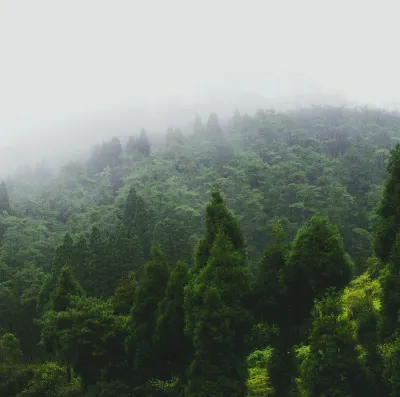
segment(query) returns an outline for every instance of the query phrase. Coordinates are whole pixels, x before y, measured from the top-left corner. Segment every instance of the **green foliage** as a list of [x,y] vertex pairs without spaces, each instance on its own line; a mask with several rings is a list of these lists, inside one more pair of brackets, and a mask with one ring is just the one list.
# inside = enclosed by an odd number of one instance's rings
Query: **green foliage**
[[63,266],[60,271],[58,281],[56,287],[54,291],[51,295],[51,310],[58,312],[67,310],[70,304],[71,300],[74,296],[80,296],[83,294],[83,290],[78,282],[75,278],[70,267],[68,266]]
[[377,213],[380,218],[377,228],[375,247],[375,253],[382,261],[386,262],[389,258],[396,240],[396,236],[398,232],[398,225],[400,221],[400,144],[397,144],[395,148],[391,151],[387,169],[388,175],[385,181],[381,200],[377,208]]
[[315,306],[313,323],[309,340],[311,350],[302,363],[301,368],[301,388],[304,396],[310,397],[315,396],[360,396],[375,395],[371,375],[360,357],[351,323],[341,313],[340,301],[336,293],[329,292]]
[[157,362],[162,366],[164,362],[158,362],[158,352],[154,340],[154,334],[156,327],[156,314],[158,306],[164,297],[169,277],[169,269],[164,255],[159,248],[154,246],[151,252],[150,261],[145,264],[144,268],[144,272],[136,289],[134,304],[132,308],[132,334],[129,339],[128,344],[129,358],[135,374],[135,381],[137,385],[142,385],[152,378],[157,376],[160,371]]
[[273,225],[270,245],[266,250],[263,255],[257,277],[254,284],[254,298],[256,317],[258,321],[265,321],[271,324],[275,324],[282,325],[282,319],[285,309],[283,305],[284,301],[284,284],[282,278],[282,273],[284,269],[287,253],[288,255],[289,245],[287,242],[280,222],[278,222]]
[[328,223],[327,218],[313,217],[299,230],[294,241],[289,255],[284,277],[287,290],[287,297],[289,305],[288,312],[292,326],[300,328],[308,317],[312,308],[314,299],[321,298],[329,287],[344,288],[351,278],[351,263],[350,259],[343,249],[342,240],[336,227]]
[[244,250],[244,240],[237,220],[229,210],[228,210],[219,190],[216,189],[211,192],[211,199],[206,208],[205,222],[206,228],[204,237],[199,241],[196,253],[196,260],[195,265],[198,270],[205,266],[210,257],[212,248],[220,228],[231,242],[234,250]]
[[381,346],[380,350],[382,357],[384,370],[383,373],[383,378],[388,388],[390,397],[395,397],[399,395],[400,391],[400,361],[399,357],[400,351],[400,338],[397,334],[396,337],[391,341],[386,343]]
[[245,336],[249,329],[251,319],[250,313],[242,306],[250,290],[250,271],[240,250],[234,250],[233,245],[228,239],[224,231],[228,229],[222,226],[216,238],[208,262],[193,279],[187,288],[185,299],[185,308],[187,315],[187,331],[192,340],[194,348],[194,356],[188,371],[188,385],[184,395],[194,396],[227,394],[233,396],[245,396],[247,373],[245,360],[246,354]]
[[22,353],[20,349],[20,345],[18,339],[14,335],[10,333],[6,333],[0,337],[0,365],[5,364],[15,364],[18,360]]
[[170,379],[174,377],[182,377],[190,362],[192,351],[191,343],[184,332],[185,323],[184,312],[184,289],[188,282],[188,268],[185,263],[179,261],[176,266],[172,271],[170,275],[163,300],[159,302],[157,312],[157,322],[155,332],[155,342],[159,350],[159,355],[158,360],[162,362],[160,366],[163,370],[164,374],[160,374],[162,379]]

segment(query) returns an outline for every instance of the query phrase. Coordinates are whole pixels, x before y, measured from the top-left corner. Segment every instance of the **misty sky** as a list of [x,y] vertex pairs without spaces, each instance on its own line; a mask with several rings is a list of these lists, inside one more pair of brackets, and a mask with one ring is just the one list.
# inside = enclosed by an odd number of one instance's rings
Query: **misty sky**
[[399,5],[396,1],[354,0],[315,1],[281,0],[272,1],[174,0],[64,0],[0,0],[0,132],[3,142],[19,133],[34,133],[65,122],[72,117],[88,118],[138,104],[151,105],[179,97],[191,102],[215,93],[239,90],[257,91],[266,96],[288,95],[315,90],[342,92],[351,100],[386,103],[400,100],[398,40],[400,36]]

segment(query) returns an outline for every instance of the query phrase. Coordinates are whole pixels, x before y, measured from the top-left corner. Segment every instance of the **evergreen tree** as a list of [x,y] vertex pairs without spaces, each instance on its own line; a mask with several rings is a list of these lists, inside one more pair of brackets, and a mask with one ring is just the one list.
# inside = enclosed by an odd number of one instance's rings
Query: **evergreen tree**
[[284,269],[285,262],[289,247],[289,244],[286,242],[285,235],[280,222],[276,222],[272,228],[271,243],[264,253],[261,262],[259,270],[254,286],[254,294],[255,312],[257,320],[259,321],[282,326],[282,317],[284,310],[282,305],[284,296],[284,286],[282,278],[282,272]]
[[389,258],[396,239],[396,236],[399,230],[400,218],[400,144],[397,144],[394,150],[391,151],[388,165],[387,167],[388,175],[385,181],[381,200],[377,208],[377,214],[380,218],[376,229],[375,250],[375,255],[385,263]]
[[158,247],[153,247],[151,253],[150,261],[145,264],[144,271],[139,284],[136,290],[135,302],[132,308],[132,334],[128,344],[128,348],[130,359],[135,375],[135,384],[142,385],[151,379],[157,377],[160,372],[158,365],[158,353],[155,347],[154,338],[153,340],[156,327],[156,318],[158,305],[164,297],[169,275],[169,270],[164,256]]
[[341,312],[340,300],[336,293],[330,292],[325,295],[322,300],[316,303],[313,322],[309,340],[310,350],[302,364],[301,371],[301,383],[305,397],[336,396],[360,397],[377,395],[371,382],[372,376],[360,358],[357,349],[357,343],[354,337],[354,331],[351,323]]
[[147,133],[145,129],[141,129],[139,138],[137,144],[138,142],[138,149],[139,153],[143,155],[144,157],[148,157],[150,154],[150,143],[148,138]]
[[126,275],[117,283],[117,287],[115,291],[114,295],[112,299],[115,309],[115,313],[118,314],[128,315],[131,310],[135,300],[136,290],[138,286],[138,283],[136,279],[136,274],[132,271],[131,271]]
[[74,253],[74,245],[73,240],[68,232],[64,236],[63,242],[56,249],[55,255],[53,261],[53,269],[56,270],[61,269],[65,265],[72,265],[74,258],[73,259]]
[[217,114],[214,113],[210,114],[209,119],[208,119],[205,131],[207,135],[211,136],[218,136],[222,134],[222,130],[219,124],[219,122]]
[[235,250],[225,233],[222,227],[216,238],[207,264],[187,287],[185,297],[186,331],[191,337],[194,348],[194,356],[188,371],[188,383],[185,393],[188,397],[213,395],[218,396],[246,396],[245,384],[247,377],[245,336],[251,323],[250,314],[244,307],[244,302],[250,290],[250,272],[243,255],[239,250]]
[[383,338],[392,336],[396,331],[400,331],[400,325],[398,320],[400,315],[400,234],[398,234],[395,241],[387,267],[384,271],[381,278],[382,292],[382,318],[381,335]]
[[211,250],[219,230],[221,229],[233,246],[233,250],[240,250],[244,256],[244,239],[240,229],[238,221],[232,213],[228,210],[219,190],[214,188],[211,193],[211,201],[207,204],[205,214],[205,224],[206,226],[205,235],[199,240],[196,252],[195,267],[199,270],[205,266],[210,258]]
[[5,181],[2,181],[0,185],[0,213],[6,212],[9,214],[11,214],[11,209],[9,199],[8,191],[7,186]]
[[85,281],[88,280],[89,275],[87,274],[88,266],[88,247],[86,238],[82,233],[78,239],[75,243],[73,247],[73,260],[71,264],[74,273],[81,284],[85,286]]
[[158,306],[157,313],[157,322],[155,336],[155,342],[159,349],[159,359],[163,365],[159,366],[164,370],[161,375],[161,379],[167,380],[179,375],[181,379],[185,371],[189,364],[192,350],[190,341],[184,332],[185,323],[184,314],[184,289],[188,281],[188,267],[184,262],[178,261],[169,278],[166,290],[165,296]]
[[86,289],[89,295],[96,296],[107,296],[107,291],[109,291],[109,286],[110,268],[108,265],[108,257],[106,254],[105,243],[101,237],[100,232],[97,226],[94,226],[90,236],[88,248],[88,263],[87,274],[88,278],[85,284]]
[[286,289],[287,318],[290,319],[288,324],[298,336],[301,328],[309,317],[315,299],[321,298],[329,287],[343,288],[349,281],[351,277],[351,262],[344,250],[342,240],[336,227],[329,224],[327,218],[321,217],[313,217],[298,231],[292,246],[284,272],[284,281]]
[[145,261],[149,258],[151,242],[150,240],[151,220],[151,215],[142,197],[136,193],[135,187],[131,187],[126,200],[123,215],[123,220],[126,231],[131,236],[136,235],[139,241]]
[[72,296],[80,296],[84,293],[79,283],[75,278],[70,267],[66,265],[61,268],[57,284],[55,290],[51,295],[51,310],[58,312],[67,310]]

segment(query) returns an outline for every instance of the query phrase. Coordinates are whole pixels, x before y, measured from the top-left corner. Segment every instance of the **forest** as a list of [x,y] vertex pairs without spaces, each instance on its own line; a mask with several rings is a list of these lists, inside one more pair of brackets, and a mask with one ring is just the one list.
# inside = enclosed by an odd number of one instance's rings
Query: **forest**
[[123,141],[117,135],[93,147],[86,161],[71,161],[54,173],[43,164],[22,167],[0,184],[0,397],[339,397],[400,397],[400,114],[379,109],[315,106],[291,111],[258,110],[253,116],[236,111],[225,121],[212,114],[203,122],[198,115],[187,131],[171,126],[159,141],[152,141],[144,128]]

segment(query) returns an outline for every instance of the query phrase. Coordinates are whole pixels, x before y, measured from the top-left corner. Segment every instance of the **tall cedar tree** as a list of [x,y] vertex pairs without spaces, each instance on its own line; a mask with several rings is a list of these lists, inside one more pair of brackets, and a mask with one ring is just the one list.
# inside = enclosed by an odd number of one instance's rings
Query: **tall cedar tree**
[[387,167],[388,175],[384,183],[383,193],[379,204],[377,208],[377,213],[380,218],[380,220],[377,225],[375,244],[375,255],[384,262],[387,262],[389,258],[396,239],[396,236],[399,230],[400,218],[400,144],[397,144],[395,148],[391,152],[388,165]]
[[87,271],[88,279],[86,283],[86,286],[88,294],[94,296],[106,296],[109,284],[109,279],[112,275],[111,269],[108,265],[108,258],[106,254],[106,248],[105,243],[101,237],[100,232],[97,226],[92,227],[88,248],[89,249],[88,256],[88,267]]
[[86,273],[88,268],[87,264],[88,258],[88,248],[87,241],[84,235],[81,234],[78,239],[75,243],[73,247],[73,260],[71,264],[73,271],[81,285],[85,287],[86,284],[85,281],[88,280],[88,276]]
[[239,226],[239,223],[235,216],[228,210],[219,190],[215,189],[211,192],[211,201],[207,204],[205,214],[205,227],[206,225],[205,235],[200,239],[196,250],[195,267],[198,270],[202,269],[207,263],[210,257],[213,244],[220,229],[232,244],[234,250],[239,250],[244,256],[244,239]]
[[272,230],[271,243],[264,253],[261,262],[259,272],[255,281],[253,290],[255,318],[261,323],[267,323],[270,329],[274,327],[273,332],[269,337],[272,349],[272,356],[268,363],[268,373],[271,385],[274,389],[275,397],[287,397],[291,388],[290,375],[294,368],[294,356],[288,353],[291,347],[288,343],[287,330],[285,302],[285,287],[282,275],[289,249],[289,245],[285,238],[285,234],[279,221],[273,224]]
[[192,338],[194,349],[194,357],[188,370],[188,382],[185,395],[189,397],[197,397],[214,395],[223,396],[246,396],[246,389],[247,369],[245,364],[246,352],[245,336],[251,325],[251,315],[244,307],[244,301],[251,290],[251,275],[245,259],[241,251],[235,250],[222,229],[218,234],[214,244],[207,264],[199,273],[188,287],[190,291],[190,298],[185,301],[185,307],[187,315],[188,329]]
[[150,212],[145,203],[142,197],[138,195],[134,187],[131,187],[128,194],[125,204],[123,215],[124,226],[129,236],[137,235],[144,256],[144,260],[147,261],[149,257],[151,244],[150,233],[151,228],[150,225],[151,219]]
[[52,262],[51,272],[47,274],[39,293],[37,301],[37,309],[40,313],[44,310],[49,309],[51,299],[51,295],[54,291],[58,282],[60,274],[60,270],[66,265],[73,267],[74,263],[74,246],[73,241],[69,233],[67,232],[64,237],[63,241],[56,249],[55,255]]
[[164,255],[158,247],[153,247],[151,253],[150,261],[145,264],[143,274],[136,292],[135,301],[132,310],[132,334],[128,342],[128,349],[130,360],[134,370],[136,385],[143,385],[150,379],[158,377],[160,370],[158,363],[161,365],[155,345],[154,340],[154,335],[156,327],[156,317],[158,305],[164,297],[169,275],[169,269]]
[[301,384],[304,390],[304,397],[337,396],[356,397],[375,396],[377,391],[373,389],[372,377],[364,363],[360,360],[352,324],[341,312],[341,305],[339,295],[330,290],[315,306],[313,323],[309,340],[310,350],[301,367]]
[[79,283],[75,278],[70,267],[66,265],[60,269],[59,275],[55,289],[51,296],[50,310],[44,314],[40,320],[40,323],[42,327],[42,340],[47,349],[48,352],[54,354],[54,353],[62,355],[67,368],[67,379],[70,383],[72,376],[72,371],[74,348],[70,343],[64,346],[62,332],[58,327],[58,313],[67,311],[74,297],[83,296],[83,291]]
[[0,213],[6,212],[9,214],[11,214],[11,210],[8,192],[7,186],[5,181],[2,181],[0,185]]
[[188,366],[192,351],[191,342],[184,332],[185,321],[184,314],[184,289],[188,282],[188,266],[183,261],[178,261],[169,278],[166,290],[165,296],[158,306],[157,315],[157,320],[155,336],[155,342],[159,347],[160,354],[158,360],[162,363],[161,368],[165,371],[160,375],[162,380],[167,380],[177,376],[183,380],[184,373]]
[[51,310],[58,312],[64,311],[68,309],[72,296],[79,296],[83,295],[83,290],[79,283],[74,276],[71,267],[65,264],[60,271],[57,285],[54,292],[51,295]]
[[399,314],[400,316],[400,234],[398,234],[395,241],[388,264],[381,278],[382,292],[382,319],[381,334],[382,338],[391,337],[396,331],[400,331]]
[[272,226],[271,242],[268,248],[266,249],[262,258],[258,274],[254,284],[255,314],[256,319],[261,322],[266,322],[271,325],[282,325],[282,319],[283,309],[282,304],[284,291],[284,287],[282,279],[282,272],[284,268],[286,258],[288,253],[289,245],[286,240],[285,235],[280,222],[278,221]]
[[351,262],[343,247],[342,239],[336,226],[330,225],[326,217],[313,217],[298,231],[292,246],[284,272],[284,280],[287,292],[286,297],[288,326],[295,331],[295,338],[294,343],[298,343],[299,330],[306,325],[306,321],[309,317],[315,299],[321,298],[329,287],[343,288],[351,278]]

